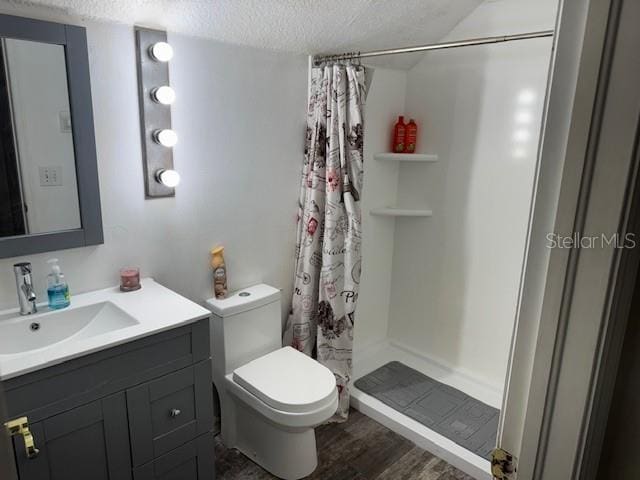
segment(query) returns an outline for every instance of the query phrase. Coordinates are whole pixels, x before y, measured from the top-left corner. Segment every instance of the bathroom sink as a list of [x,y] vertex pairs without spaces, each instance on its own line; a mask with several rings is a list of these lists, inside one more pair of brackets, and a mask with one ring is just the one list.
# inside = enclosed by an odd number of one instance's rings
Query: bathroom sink
[[111,302],[107,301],[76,308],[71,308],[60,310],[49,310],[33,315],[21,316],[15,313],[0,315],[0,355],[11,355],[49,347],[63,342],[84,340],[99,335],[132,326],[137,325],[138,321]]
[[149,278],[142,278],[142,288],[132,292],[122,292],[118,286],[73,295],[71,306],[60,310],[50,310],[44,305],[40,306],[37,314],[21,316],[17,308],[0,312],[0,382],[68,361],[86,355],[114,347],[209,317],[210,311],[166,288]]

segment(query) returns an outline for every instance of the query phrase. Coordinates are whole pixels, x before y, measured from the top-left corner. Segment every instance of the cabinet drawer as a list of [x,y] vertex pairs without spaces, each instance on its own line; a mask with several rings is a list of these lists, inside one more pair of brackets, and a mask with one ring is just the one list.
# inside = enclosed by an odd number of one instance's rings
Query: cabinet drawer
[[211,363],[207,360],[161,378],[127,390],[127,403],[133,462],[135,466],[144,464],[194,439],[201,434],[212,431],[213,425],[213,417]]
[[208,433],[181,446],[167,454],[143,466],[133,469],[133,480],[211,480],[215,479],[214,462],[214,454],[213,433]]

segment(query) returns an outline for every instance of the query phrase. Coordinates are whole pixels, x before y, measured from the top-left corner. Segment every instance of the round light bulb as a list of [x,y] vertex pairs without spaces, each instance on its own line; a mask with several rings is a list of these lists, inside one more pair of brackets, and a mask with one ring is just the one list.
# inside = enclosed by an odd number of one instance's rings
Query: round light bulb
[[171,105],[174,101],[176,96],[174,90],[169,86],[161,86],[152,90],[151,95],[152,99],[156,102],[165,105]]
[[180,182],[180,177],[179,173],[175,170],[171,169],[161,169],[156,172],[156,178],[158,182],[170,188],[176,187]]
[[154,133],[154,140],[161,145],[169,148],[175,146],[178,140],[178,136],[173,130],[169,129],[163,129],[161,130],[156,130]]
[[157,42],[151,46],[150,50],[150,54],[153,59],[157,61],[164,62],[168,62],[173,56],[173,49],[169,43],[163,42]]

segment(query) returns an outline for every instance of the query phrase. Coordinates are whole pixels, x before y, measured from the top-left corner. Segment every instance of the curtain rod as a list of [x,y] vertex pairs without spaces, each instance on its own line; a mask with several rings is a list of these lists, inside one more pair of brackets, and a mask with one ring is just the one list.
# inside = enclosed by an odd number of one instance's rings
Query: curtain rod
[[554,30],[539,31],[519,34],[478,38],[466,40],[438,43],[419,46],[363,52],[350,52],[332,55],[320,55],[313,58],[313,63],[317,65],[327,61],[337,61],[387,55],[409,53],[452,48],[496,43],[545,37],[550,37],[554,35]]

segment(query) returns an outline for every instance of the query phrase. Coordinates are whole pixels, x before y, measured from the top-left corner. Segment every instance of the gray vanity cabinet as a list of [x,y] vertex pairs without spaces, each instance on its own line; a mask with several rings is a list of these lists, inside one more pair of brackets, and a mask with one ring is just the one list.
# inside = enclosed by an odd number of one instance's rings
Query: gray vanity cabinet
[[203,435],[192,441],[187,443],[154,461],[134,469],[133,480],[210,480],[214,469],[213,440],[212,435]]
[[30,425],[30,430],[34,436],[39,453],[35,458],[29,459],[19,438],[14,439],[18,474],[20,479],[48,480],[65,479],[86,479],[99,480],[131,478],[131,467],[129,451],[129,439],[125,395],[121,393],[88,404]]
[[12,437],[19,480],[210,480],[214,479],[213,424],[213,409],[208,318],[180,327],[5,381],[9,419],[27,416],[35,445],[40,453],[28,459],[22,436]]

